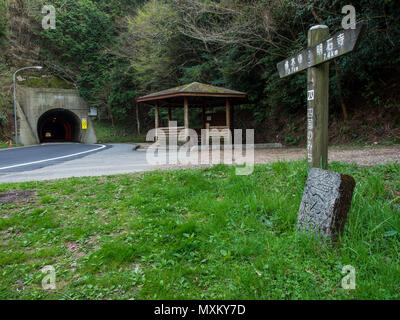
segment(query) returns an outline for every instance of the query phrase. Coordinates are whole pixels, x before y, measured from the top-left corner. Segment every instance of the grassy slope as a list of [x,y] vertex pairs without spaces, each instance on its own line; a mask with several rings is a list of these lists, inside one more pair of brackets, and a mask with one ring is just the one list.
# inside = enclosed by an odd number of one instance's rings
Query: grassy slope
[[[9,146],[9,142],[0,142],[0,149],[6,149],[10,148]],[[21,144],[15,144],[13,141],[13,144],[11,148],[20,147],[24,146]]]
[[[0,142],[6,141],[9,136],[11,135],[13,126],[13,112],[12,87],[12,74],[9,70],[8,66],[2,61],[3,58],[0,54]],[[4,50],[1,48],[0,46],[0,50]]]
[[97,138],[99,143],[124,143],[128,142],[135,143],[145,142],[146,140],[144,136],[137,136],[135,128],[129,127],[125,125],[119,124],[113,128],[110,122],[101,120],[95,120],[93,122],[96,133]]
[[[120,298],[150,299],[157,298],[280,299],[346,299],[350,298],[383,299],[400,299],[400,253],[400,164],[365,168],[334,163],[330,166],[332,170],[352,174],[357,182],[354,198],[344,236],[336,247],[309,240],[295,232],[297,214],[306,178],[305,162],[301,161],[257,166],[254,174],[247,177],[235,175],[232,167],[218,166],[208,169],[155,172],[107,177],[75,178],[50,182],[36,182],[0,185],[0,193],[12,190],[33,190],[38,193],[30,200],[12,204],[0,204],[0,298],[70,298],[77,299]],[[40,269],[47,265],[54,265],[57,271],[57,290],[49,293],[39,288],[43,277]],[[357,270],[357,289],[352,291],[341,290],[342,266],[351,264]]]

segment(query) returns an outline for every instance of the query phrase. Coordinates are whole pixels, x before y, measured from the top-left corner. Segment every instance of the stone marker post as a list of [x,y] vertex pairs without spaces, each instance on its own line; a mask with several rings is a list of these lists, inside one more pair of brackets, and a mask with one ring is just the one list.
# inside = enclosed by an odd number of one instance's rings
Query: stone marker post
[[354,179],[350,176],[317,168],[312,168],[309,173],[298,215],[298,230],[316,235],[320,235],[324,238],[330,238],[336,242],[338,238],[343,231],[349,209],[351,204],[355,183]]
[[287,77],[307,69],[308,73],[307,104],[307,160],[310,170],[298,216],[298,228],[303,231],[321,234],[323,238],[331,238],[335,241],[343,230],[350,206],[355,185],[354,179],[349,176],[324,170],[328,165],[328,135],[329,61],[349,53],[357,49],[366,28],[366,24],[358,23],[355,29],[342,30],[330,37],[328,26],[320,25],[310,28],[308,35],[308,47],[300,52],[278,63],[277,68],[281,78]]

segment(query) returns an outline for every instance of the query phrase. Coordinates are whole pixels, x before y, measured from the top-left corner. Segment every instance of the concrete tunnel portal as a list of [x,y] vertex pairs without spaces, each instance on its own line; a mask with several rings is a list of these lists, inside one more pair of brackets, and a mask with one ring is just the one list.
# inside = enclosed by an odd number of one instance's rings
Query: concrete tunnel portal
[[72,142],[88,144],[94,144],[98,142],[92,120],[93,115],[87,103],[79,94],[78,90],[66,89],[44,88],[32,88],[21,86],[17,86],[17,102],[18,130],[19,142],[24,145],[35,145],[40,143],[63,142]]
[[52,109],[42,114],[38,120],[37,128],[38,132],[38,136],[41,143],[48,142],[80,142],[80,121],[78,117],[72,112],[66,109]]

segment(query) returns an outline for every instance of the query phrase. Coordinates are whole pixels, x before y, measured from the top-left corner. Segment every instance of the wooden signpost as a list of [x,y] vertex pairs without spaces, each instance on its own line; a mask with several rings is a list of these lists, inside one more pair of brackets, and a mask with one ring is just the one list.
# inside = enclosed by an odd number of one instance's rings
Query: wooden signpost
[[292,75],[307,69],[308,73],[307,102],[307,159],[309,166],[318,168],[327,169],[328,161],[328,122],[329,100],[329,61],[336,58],[356,50],[366,27],[364,24],[358,24],[355,29],[350,29],[341,31],[330,37],[328,27],[324,25],[320,25],[310,28],[308,35],[308,48],[278,63],[277,67],[281,78]]

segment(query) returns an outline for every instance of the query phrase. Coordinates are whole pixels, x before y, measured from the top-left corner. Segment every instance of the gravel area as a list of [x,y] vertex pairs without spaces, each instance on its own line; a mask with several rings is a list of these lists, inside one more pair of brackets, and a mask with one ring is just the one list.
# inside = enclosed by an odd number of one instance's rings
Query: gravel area
[[[339,147],[330,148],[328,152],[328,157],[329,161],[338,161],[342,162],[355,163],[359,165],[368,166],[380,164],[385,164],[389,161],[393,162],[396,161],[400,161],[400,146],[389,146],[387,147],[368,147],[362,148],[358,147],[349,147],[337,148]],[[301,159],[306,157],[306,150],[298,148],[294,149],[291,148],[287,149],[257,150],[255,152],[255,162],[260,164],[282,160],[287,161]]]
[[[361,166],[370,166],[380,164],[386,164],[389,162],[400,162],[400,145],[391,146],[345,147],[331,147],[329,150],[328,158],[330,162],[335,161],[355,163]],[[277,149],[266,149],[254,150],[254,160],[256,164],[262,164],[280,161],[289,161],[302,159],[306,157],[306,152],[305,148],[281,148]],[[210,165],[165,165],[161,166],[158,166],[157,169],[191,168],[206,167]],[[220,154],[220,159],[224,159],[224,154],[222,150]]]

